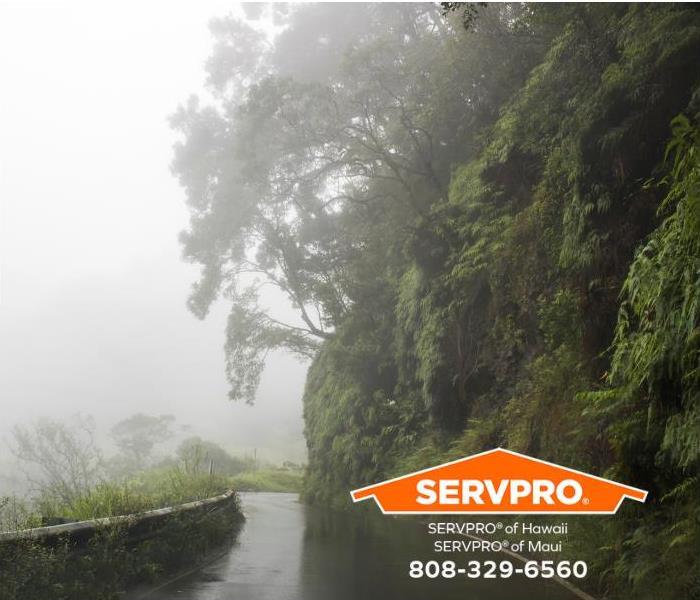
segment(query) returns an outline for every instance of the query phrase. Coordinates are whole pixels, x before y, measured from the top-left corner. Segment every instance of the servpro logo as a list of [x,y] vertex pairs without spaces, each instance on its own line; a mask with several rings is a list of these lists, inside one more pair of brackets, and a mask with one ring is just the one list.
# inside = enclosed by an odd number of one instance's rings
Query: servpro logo
[[641,502],[645,502],[647,491],[618,483],[504,449],[499,448],[351,491],[351,495],[355,503],[373,497],[384,514],[563,514],[567,513],[590,514],[615,514],[625,497]]

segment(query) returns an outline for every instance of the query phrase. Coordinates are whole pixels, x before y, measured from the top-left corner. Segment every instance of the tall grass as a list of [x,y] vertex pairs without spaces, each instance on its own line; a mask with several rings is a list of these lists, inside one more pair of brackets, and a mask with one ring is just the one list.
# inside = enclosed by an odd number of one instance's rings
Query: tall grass
[[47,491],[40,492],[31,504],[15,498],[0,498],[0,531],[10,531],[65,521],[77,521],[140,513],[145,511],[202,499],[218,495],[231,488],[231,482],[225,477],[201,473],[189,474],[177,467],[144,471],[135,477],[119,482],[103,481],[68,502]]

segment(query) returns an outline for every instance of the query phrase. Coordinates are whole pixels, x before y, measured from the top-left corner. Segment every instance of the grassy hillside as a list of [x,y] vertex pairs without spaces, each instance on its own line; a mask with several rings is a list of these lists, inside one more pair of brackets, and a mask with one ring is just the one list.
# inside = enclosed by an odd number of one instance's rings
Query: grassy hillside
[[284,471],[273,469],[252,471],[241,473],[231,478],[231,484],[234,489],[238,491],[271,492],[292,492],[296,493],[301,490],[302,476],[301,471]]

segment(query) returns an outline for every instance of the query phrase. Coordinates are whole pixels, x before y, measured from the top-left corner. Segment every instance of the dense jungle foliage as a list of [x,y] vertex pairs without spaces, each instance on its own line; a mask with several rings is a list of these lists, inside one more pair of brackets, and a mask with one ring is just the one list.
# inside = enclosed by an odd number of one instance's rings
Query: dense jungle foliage
[[[649,489],[646,506],[625,506],[616,517],[579,522],[578,558],[588,558],[596,571],[588,584],[607,597],[700,598],[700,183],[700,13],[689,5],[568,4],[469,6],[445,15],[434,4],[344,6],[342,17],[329,5],[273,9],[281,31],[272,45],[257,29],[232,17],[212,23],[216,44],[208,68],[215,102],[204,107],[194,98],[172,118],[183,135],[172,165],[187,191],[193,220],[183,239],[185,256],[203,267],[190,301],[200,317],[220,293],[232,303],[226,347],[231,397],[252,401],[267,352],[281,347],[312,358],[304,400],[309,462],[304,494],[308,501],[345,504],[351,488],[498,445]],[[280,289],[299,313],[298,320],[281,318],[265,308],[264,286]]]

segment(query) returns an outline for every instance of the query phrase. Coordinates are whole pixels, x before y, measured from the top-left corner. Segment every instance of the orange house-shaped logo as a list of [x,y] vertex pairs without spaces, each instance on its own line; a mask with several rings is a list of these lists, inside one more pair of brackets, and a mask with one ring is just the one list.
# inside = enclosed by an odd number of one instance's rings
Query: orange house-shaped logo
[[497,447],[492,450],[354,490],[351,495],[355,503],[373,497],[384,514],[615,514],[625,497],[642,502],[648,497],[646,491]]

